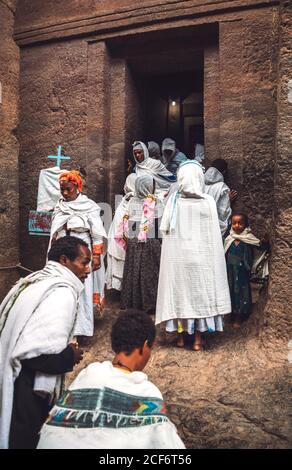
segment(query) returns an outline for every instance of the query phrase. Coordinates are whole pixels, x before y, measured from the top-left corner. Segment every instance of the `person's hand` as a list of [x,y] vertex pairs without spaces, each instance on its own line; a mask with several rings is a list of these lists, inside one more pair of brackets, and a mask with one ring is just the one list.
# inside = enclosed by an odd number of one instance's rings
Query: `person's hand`
[[83,354],[84,354],[83,350],[80,348],[79,347],[77,342],[75,343],[69,343],[69,345],[72,349],[74,354],[74,364],[78,364],[83,358]]
[[238,195],[237,191],[235,190],[230,190],[229,195],[231,203],[234,202]]
[[267,233],[265,233],[262,239],[262,242],[269,243],[269,234]]
[[129,175],[132,171],[133,165],[130,159],[128,159],[127,162],[127,172]]
[[92,257],[92,270],[95,271],[99,269],[100,269],[101,265],[101,262],[100,255],[98,255],[94,254]]

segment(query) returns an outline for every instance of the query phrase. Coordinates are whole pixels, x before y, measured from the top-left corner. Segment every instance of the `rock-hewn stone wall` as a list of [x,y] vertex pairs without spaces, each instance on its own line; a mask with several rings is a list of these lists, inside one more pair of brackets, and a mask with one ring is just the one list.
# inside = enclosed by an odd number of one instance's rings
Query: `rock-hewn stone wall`
[[214,0],[202,2],[201,0],[143,0],[139,2],[134,2],[127,0],[117,0],[113,1],[103,0],[89,0],[85,1],[67,0],[57,3],[53,0],[42,2],[38,0],[22,0],[19,4],[16,33],[17,38],[21,45],[58,38],[62,32],[62,36],[67,38],[79,35],[97,34],[103,36],[102,40],[114,31],[121,35],[123,30],[150,27],[151,23],[158,24],[160,28],[168,27],[165,22],[179,19],[182,26],[184,22],[192,24],[194,20],[201,22],[210,21],[210,17],[214,14],[224,15],[229,10],[231,14],[237,11],[243,11],[247,8],[251,8],[266,5],[274,4],[276,0]]
[[48,241],[47,237],[32,236],[28,235],[28,216],[29,210],[36,209],[38,180],[40,170],[54,165],[53,161],[48,159],[47,155],[56,155],[58,145],[62,145],[65,153],[71,157],[70,163],[64,162],[61,168],[71,168],[75,166],[86,166],[86,147],[87,103],[86,99],[87,81],[87,43],[82,41],[74,41],[61,43],[48,44],[22,50],[21,55],[20,104],[20,123],[19,127],[20,143],[20,158],[21,190],[20,207],[21,215],[20,248],[22,264],[32,269],[40,269],[45,262],[45,258]]
[[[13,39],[15,4],[16,6],[16,1],[8,0],[0,0],[0,93],[1,97],[0,108],[0,267],[16,265],[19,261],[18,238],[18,223],[19,219],[18,200],[18,143],[16,135],[16,131],[18,119],[18,96],[19,74],[19,49],[16,45]],[[10,270],[0,270],[0,300],[1,300],[18,276],[17,268]]]
[[205,141],[205,164],[209,165],[214,160],[220,157],[219,141],[220,113],[220,84],[218,79],[219,75],[219,56],[218,45],[211,47],[205,49],[204,60],[204,119]]
[[242,40],[243,44],[242,55],[242,121],[241,134],[243,154],[242,171],[242,205],[250,215],[251,221],[257,232],[257,236],[263,236],[265,232],[270,233],[274,202],[274,173],[277,107],[276,108],[277,92],[277,60],[279,20],[278,15],[278,8],[259,11],[255,16],[251,15],[243,21]]

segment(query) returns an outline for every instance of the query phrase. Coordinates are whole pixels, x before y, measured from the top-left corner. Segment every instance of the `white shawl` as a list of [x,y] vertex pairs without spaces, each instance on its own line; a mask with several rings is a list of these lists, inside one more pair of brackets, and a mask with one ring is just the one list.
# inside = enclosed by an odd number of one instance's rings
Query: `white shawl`
[[251,245],[259,247],[260,245],[260,240],[252,234],[251,229],[248,227],[244,229],[242,233],[238,234],[231,228],[230,233],[226,238],[224,242],[224,247],[225,253],[227,252],[233,242],[233,241],[238,240]]
[[156,324],[173,319],[183,319],[206,318],[230,313],[231,309],[225,258],[216,207],[214,199],[204,193],[204,175],[201,165],[195,161],[188,161],[180,166],[177,174],[178,178],[179,192],[171,196],[165,210],[160,228],[164,235],[162,245],[156,312]]
[[135,186],[136,174],[132,173],[126,179],[124,189],[125,195],[117,208],[111,225],[109,230],[108,237],[108,254],[119,260],[125,261],[125,250],[118,244],[114,238],[116,234],[119,225],[128,208],[130,200],[134,195]]
[[[116,427],[110,428],[105,426],[84,428],[80,427],[75,428],[64,426],[51,426],[45,423],[41,431],[38,449],[118,449],[181,449],[185,447],[173,424],[166,415],[162,422],[152,424],[124,427]],[[126,394],[134,399],[137,404],[141,403],[141,407],[153,406],[151,398],[162,399],[161,391],[150,381],[145,373],[138,371],[127,373],[114,367],[110,361],[92,363],[81,371],[69,388],[71,390],[87,390],[90,397],[90,391],[96,389],[109,389]],[[92,414],[92,419],[96,419],[102,406],[102,402],[96,401],[96,408]],[[110,404],[107,404],[107,418],[109,422],[113,417],[111,411]],[[88,413],[88,409],[80,409],[80,419]],[[56,405],[49,414],[54,415],[58,408]],[[120,415],[121,421],[128,416]]]
[[138,177],[147,174],[151,176],[155,179],[156,183],[156,189],[155,193],[159,194],[164,193],[168,191],[172,183],[176,181],[176,177],[171,172],[167,170],[164,164],[159,160],[154,159],[149,157],[149,152],[146,146],[143,142],[140,141],[136,144],[140,144],[143,150],[144,156],[144,160],[140,163],[135,159],[136,163],[135,172]]
[[73,201],[66,201],[61,197],[55,208],[53,215],[49,248],[50,249],[52,239],[62,228],[66,223],[68,229],[81,232],[88,231],[91,236],[93,244],[100,244],[101,240],[107,238],[107,236],[100,217],[100,207],[93,201],[83,194],[79,194],[77,198]]
[[[9,436],[13,399],[14,382],[21,371],[21,360],[37,357],[43,354],[57,354],[67,347],[72,333],[77,312],[78,298],[84,286],[81,282],[69,269],[54,261],[49,261],[43,270],[34,273],[18,281],[14,288],[7,294],[0,307],[0,448],[7,448]],[[37,375],[34,389],[40,391],[40,387],[47,392],[52,392],[57,385],[57,376]],[[45,302],[48,307],[46,312],[41,310]]]
[[206,171],[205,176],[205,185],[206,193],[213,197],[216,203],[221,232],[222,236],[223,236],[228,228],[229,221],[231,216],[230,193],[229,187],[225,184],[223,176],[221,172],[215,168],[211,167]]
[[189,160],[181,164],[177,174],[178,179],[176,184],[177,190],[175,191],[168,197],[160,228],[161,231],[166,233],[175,231],[177,212],[177,202],[180,197],[184,198],[188,197],[200,199],[206,199],[205,193],[204,176],[202,166],[194,160]]
[[[252,234],[251,229],[248,227],[243,230],[242,234],[236,234],[231,227],[230,234],[226,238],[224,242],[224,248],[226,254],[234,240],[238,240],[256,247],[260,247],[261,243],[259,239]],[[263,261],[263,266],[261,269],[261,275],[258,277],[266,278],[269,274],[269,268],[268,264],[267,254],[266,250],[258,250],[258,253],[255,254],[251,271],[252,273],[256,273],[258,267]]]

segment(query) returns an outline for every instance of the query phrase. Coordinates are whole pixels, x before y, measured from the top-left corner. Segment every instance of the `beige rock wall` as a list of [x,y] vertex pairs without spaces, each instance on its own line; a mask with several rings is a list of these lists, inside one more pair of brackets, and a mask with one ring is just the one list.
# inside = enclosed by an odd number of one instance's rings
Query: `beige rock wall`
[[[0,1],[0,92],[1,96],[0,109],[0,267],[13,266],[17,264],[19,260],[18,239],[19,214],[18,205],[18,155],[19,149],[16,135],[16,131],[18,120],[18,96],[19,74],[19,49],[16,45],[13,39],[15,5],[17,1],[7,1]],[[17,269],[4,270],[0,269],[0,301],[4,296],[8,290],[18,277],[18,273]]]
[[286,346],[292,335],[292,292],[291,288],[292,272],[292,258],[291,254],[292,240],[292,210],[291,206],[292,196],[291,182],[292,178],[291,159],[292,131],[292,42],[291,38],[292,18],[292,6],[290,1],[281,1],[280,14],[279,47],[278,65],[277,116],[276,155],[275,161],[274,182],[273,229],[273,254],[272,259],[268,302],[264,314],[262,328],[262,340],[273,355],[278,347],[275,338],[286,340]]

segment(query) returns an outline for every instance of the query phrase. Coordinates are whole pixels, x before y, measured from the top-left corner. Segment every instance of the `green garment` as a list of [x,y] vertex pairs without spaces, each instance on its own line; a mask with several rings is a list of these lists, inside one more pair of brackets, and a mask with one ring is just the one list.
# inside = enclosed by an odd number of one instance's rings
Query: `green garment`
[[234,241],[228,250],[226,255],[227,265],[227,270],[232,308],[232,313],[238,316],[242,320],[246,319],[251,312],[252,306],[252,301],[250,281],[250,274],[253,261],[253,247],[241,241],[236,247]]

